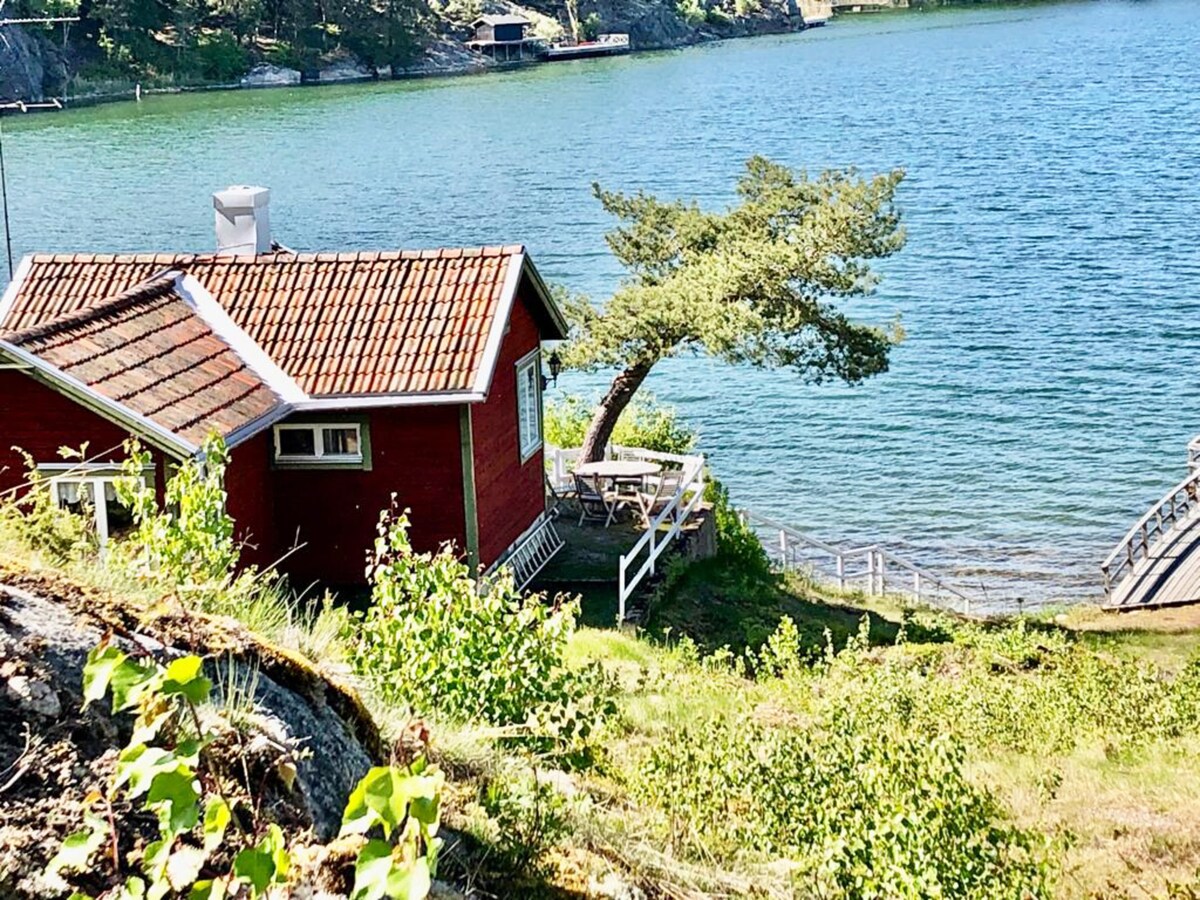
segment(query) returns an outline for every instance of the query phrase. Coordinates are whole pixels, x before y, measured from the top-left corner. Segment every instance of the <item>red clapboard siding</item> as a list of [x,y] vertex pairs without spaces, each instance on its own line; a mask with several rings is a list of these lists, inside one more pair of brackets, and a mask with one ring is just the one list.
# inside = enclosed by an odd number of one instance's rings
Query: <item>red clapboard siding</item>
[[228,512],[235,522],[235,539],[241,548],[240,564],[267,567],[277,561],[280,555],[274,529],[274,514],[272,492],[273,482],[270,464],[271,430],[269,429],[232,449],[225,475]]
[[[61,463],[65,461],[58,452],[63,446],[78,450],[86,441],[88,458],[98,462],[119,461],[124,458],[122,443],[131,435],[124,429],[20,371],[0,371],[0,491],[7,491],[28,481],[24,459],[14,447],[30,453],[38,463]],[[163,453],[152,451],[160,496],[165,468]]]
[[539,329],[524,300],[514,304],[487,401],[471,408],[481,567],[489,566],[526,530],[544,509],[543,453],[539,451],[523,464],[520,458],[515,366],[518,360],[540,345]]
[[[384,408],[370,412],[368,422],[372,470],[276,469],[272,471],[277,549],[285,553],[297,540],[307,545],[289,557],[281,567],[292,576],[294,587],[315,580],[336,584],[363,583],[367,551],[373,547],[380,511],[388,506],[393,491],[401,508],[410,508],[411,540],[417,551],[435,551],[444,541],[453,541],[461,553],[465,545],[464,508],[458,405]],[[298,415],[288,421],[313,421]]]

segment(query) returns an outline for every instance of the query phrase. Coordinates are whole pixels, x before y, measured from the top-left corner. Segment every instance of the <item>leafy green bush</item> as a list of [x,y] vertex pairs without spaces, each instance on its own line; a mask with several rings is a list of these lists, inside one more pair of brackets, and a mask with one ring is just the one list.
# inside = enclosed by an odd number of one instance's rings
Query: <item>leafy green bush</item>
[[[665,453],[686,454],[694,450],[698,440],[698,433],[680,418],[672,407],[660,405],[653,396],[638,394],[622,414],[612,435],[612,444],[637,447]],[[544,415],[544,430],[547,443],[564,448],[580,447],[591,419],[594,404],[577,395],[568,395],[559,400],[551,400],[546,403]]]
[[483,835],[488,847],[489,862],[498,875],[526,878],[548,876],[547,855],[568,833],[568,822],[564,811],[565,799],[550,783],[539,778],[535,769],[524,775],[511,771],[504,772],[502,776],[489,779],[483,789],[480,805],[488,818],[488,833]]
[[595,41],[600,34],[601,20],[597,13],[593,12],[587,15],[580,24],[580,39],[584,41]]
[[702,3],[698,0],[679,0],[676,4],[676,11],[678,16],[690,25],[697,26],[704,24],[707,20],[707,11]]
[[471,577],[468,567],[447,547],[436,554],[414,554],[407,535],[408,519],[393,508],[382,513],[371,566],[372,602],[367,611],[357,614],[347,634],[351,665],[388,701],[408,705],[419,713],[503,727],[515,726],[514,733],[581,743],[612,709],[611,692],[598,664],[578,671],[567,664],[565,654],[578,612],[578,601],[543,603],[541,597],[523,597],[507,574],[480,582]]
[[729,570],[741,577],[760,579],[766,577],[770,571],[770,561],[762,544],[757,535],[731,504],[728,491],[720,481],[710,475],[705,486],[705,500],[711,504],[717,538],[717,550],[722,561]]
[[[62,874],[108,868],[116,881],[127,875],[133,860],[121,858],[121,844],[141,844],[137,818],[114,814],[137,801],[157,820],[158,836],[140,852],[140,875],[128,875],[116,896],[128,900],[156,900],[169,894],[205,900],[228,896],[254,898],[280,895],[279,886],[287,884],[292,858],[282,828],[262,815],[266,777],[257,784],[258,797],[251,793],[247,741],[226,739],[231,724],[219,716],[201,715],[213,688],[199,656],[180,657],[163,666],[152,660],[138,660],[104,641],[90,652],[83,674],[84,707],[112,693],[112,713],[137,712],[130,741],[118,754],[114,776],[105,790],[90,792],[83,811],[83,828],[69,835],[47,867],[47,877],[61,880]],[[436,864],[441,774],[419,761],[408,768],[382,767],[371,769],[350,795],[343,818],[342,835],[367,835],[379,830],[384,838],[367,839],[358,853],[352,898],[376,900],[384,896],[422,898],[428,894]],[[282,748],[273,775],[289,789],[295,776],[295,760],[288,748]],[[118,829],[128,829],[135,840],[119,841]]]
[[135,527],[129,536],[114,547],[113,559],[140,577],[150,580],[165,580],[177,586],[200,585],[224,581],[237,561],[238,553],[234,540],[234,524],[225,507],[224,476],[229,457],[224,441],[214,433],[202,445],[202,458],[185,460],[167,482],[164,492],[164,505],[160,508],[153,486],[144,482],[143,473],[151,462],[151,454],[134,438],[125,443],[126,459],[122,467],[123,474],[114,484],[119,501],[132,511]]
[[224,84],[237,81],[248,69],[247,53],[232,34],[224,30],[216,30],[201,34],[191,55],[192,63],[205,80]]
[[680,727],[654,746],[633,785],[634,795],[664,811],[664,830],[674,849],[692,857],[724,859],[786,857],[796,865],[795,880],[808,896],[873,898],[973,897],[978,898],[1049,897],[1050,875],[1044,839],[1007,822],[1002,808],[989,793],[973,785],[965,776],[963,747],[950,738],[925,739],[836,711],[802,728],[743,720],[717,720]]
[[[78,515],[60,507],[52,495],[46,477],[40,473],[33,457],[21,450],[26,466],[26,480],[23,493],[0,496],[0,523],[23,544],[36,552],[43,554],[50,563],[62,564],[77,560],[95,552],[97,548],[97,538],[88,506],[88,498],[81,494],[82,515]],[[86,445],[78,451],[61,448],[58,453],[64,458],[77,458],[86,453]]]

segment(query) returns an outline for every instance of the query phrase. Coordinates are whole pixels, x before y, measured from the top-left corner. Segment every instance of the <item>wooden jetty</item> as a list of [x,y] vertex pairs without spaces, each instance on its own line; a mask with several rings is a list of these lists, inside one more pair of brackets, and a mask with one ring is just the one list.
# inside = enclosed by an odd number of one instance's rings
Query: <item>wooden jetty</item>
[[625,54],[631,51],[629,35],[623,33],[599,34],[595,41],[575,41],[567,40],[551,44],[541,51],[541,58],[547,61],[558,61]]
[[1104,582],[1106,608],[1124,610],[1200,602],[1200,436],[1189,444],[1189,474],[1153,506],[1129,531],[1101,566]]

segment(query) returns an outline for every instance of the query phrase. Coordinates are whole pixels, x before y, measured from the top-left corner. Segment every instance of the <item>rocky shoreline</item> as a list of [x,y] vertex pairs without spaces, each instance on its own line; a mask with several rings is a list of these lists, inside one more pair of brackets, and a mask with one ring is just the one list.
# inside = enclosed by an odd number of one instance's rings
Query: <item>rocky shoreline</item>
[[[68,106],[83,106],[132,100],[148,95],[221,90],[253,89],[460,76],[541,64],[539,60],[499,62],[466,46],[462,27],[447,24],[423,46],[419,60],[403,68],[372,69],[348,54],[328,61],[322,67],[305,72],[265,62],[255,65],[236,82],[177,84],[163,86],[141,85],[133,81],[106,84],[99,90],[71,92],[69,56],[42,35],[17,26],[8,26],[8,42],[0,50],[0,95],[9,100],[34,103],[58,96]],[[804,24],[796,0],[788,0],[773,7],[761,7],[745,16],[726,16],[693,24],[680,16],[675,5],[661,0],[597,0],[596,7],[609,30],[629,34],[632,52],[674,49],[709,42],[802,30]],[[543,16],[551,12],[555,3],[536,0],[528,7],[510,7],[514,10]]]

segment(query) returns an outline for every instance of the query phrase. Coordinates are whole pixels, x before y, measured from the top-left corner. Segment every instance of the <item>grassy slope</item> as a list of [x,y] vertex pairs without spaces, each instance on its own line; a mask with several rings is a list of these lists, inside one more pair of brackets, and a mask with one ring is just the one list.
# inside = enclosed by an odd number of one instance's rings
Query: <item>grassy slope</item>
[[[570,650],[577,661],[601,660],[619,682],[622,726],[604,738],[607,760],[601,767],[571,776],[576,794],[569,804],[568,828],[553,856],[555,872],[522,887],[522,896],[593,897],[592,887],[614,871],[648,889],[651,896],[792,896],[786,868],[687,861],[664,847],[661,812],[630,800],[625,787],[648,750],[669,740],[680,725],[705,718],[750,716],[785,721],[803,701],[796,683],[784,679],[750,680],[699,662],[700,652],[724,645],[755,645],[772,632],[783,614],[796,620],[804,643],[819,655],[827,629],[836,647],[858,631],[863,613],[870,612],[870,640],[880,661],[944,650],[954,637],[955,622],[937,617],[905,618],[897,608],[877,604],[868,610],[859,597],[828,598],[801,582],[737,578],[719,564],[710,562],[676,572],[661,591],[648,632],[642,637],[601,628],[581,628]],[[1128,750],[1090,734],[1070,750],[1055,754],[993,750],[972,755],[970,775],[997,793],[1019,822],[1068,839],[1058,891],[1060,896],[1165,896],[1171,883],[1194,883],[1200,868],[1200,767],[1195,740],[1174,739]],[[460,875],[496,887],[485,841],[470,837],[480,833],[480,787],[499,773],[530,770],[531,760],[500,750],[485,730],[433,724],[434,750],[453,778],[446,820],[463,832],[468,854],[451,854],[446,863]],[[1200,609],[1114,617],[1078,610],[1038,627],[1062,632],[1100,653],[1144,660],[1172,674],[1200,652]],[[242,616],[274,642],[306,655],[321,667],[340,668],[335,619],[314,631],[268,597]],[[132,585],[109,582],[102,569],[74,566],[69,576],[129,598],[135,606],[153,607],[153,597],[138,594]],[[407,713],[376,706],[375,712],[386,734],[400,736],[412,721]],[[37,565],[21,548],[0,539],[0,555]],[[893,648],[903,624],[907,644]],[[678,641],[685,633],[696,643]]]
[[[1100,739],[1082,738],[1077,747],[1057,755],[999,750],[974,756],[970,765],[971,776],[997,793],[1018,822],[1066,840],[1057,895],[1067,897],[1191,896],[1200,870],[1200,772],[1194,739],[1162,741],[1129,752]],[[862,615],[870,613],[870,640],[888,657],[948,641],[953,621],[943,630],[935,616],[923,627],[912,619],[905,623],[907,648],[892,648],[905,617],[897,607],[864,604],[861,597],[821,598],[813,586],[799,581],[734,579],[716,563],[705,563],[680,574],[659,599],[648,632],[671,639],[685,633],[708,651],[725,644],[758,644],[784,614],[794,618],[804,639],[819,649],[827,631],[837,647],[858,630]],[[573,647],[581,660],[598,659],[620,674],[625,690],[623,705],[631,730],[610,748],[615,759],[636,757],[638,748],[665,738],[674,723],[706,716],[737,714],[746,710],[788,710],[794,696],[786,681],[753,682],[730,676],[718,676],[689,662],[663,642],[586,628],[578,633]],[[1031,626],[1060,633],[1099,653],[1146,661],[1169,676],[1200,655],[1200,608],[1116,616],[1082,608]],[[767,895],[786,896],[787,887],[752,878]],[[705,880],[692,872],[692,883]]]

